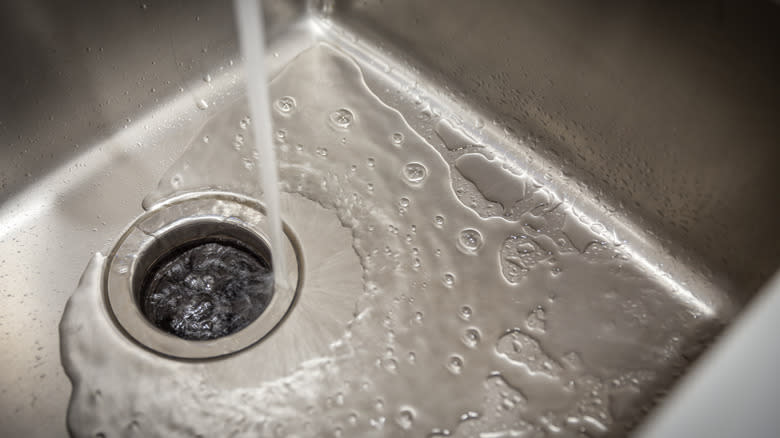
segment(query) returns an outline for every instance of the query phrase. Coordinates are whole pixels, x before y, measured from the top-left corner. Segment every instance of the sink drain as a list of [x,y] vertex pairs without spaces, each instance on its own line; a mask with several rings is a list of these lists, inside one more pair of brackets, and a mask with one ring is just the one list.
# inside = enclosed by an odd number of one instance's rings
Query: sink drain
[[192,194],[170,200],[144,214],[122,235],[109,257],[104,278],[109,307],[119,325],[132,338],[144,346],[161,354],[183,358],[209,358],[233,353],[251,345],[269,334],[284,317],[294,302],[302,280],[300,254],[291,231],[287,226],[284,256],[289,270],[285,289],[274,285],[273,261],[270,254],[266,219],[262,205],[250,199],[230,193]]

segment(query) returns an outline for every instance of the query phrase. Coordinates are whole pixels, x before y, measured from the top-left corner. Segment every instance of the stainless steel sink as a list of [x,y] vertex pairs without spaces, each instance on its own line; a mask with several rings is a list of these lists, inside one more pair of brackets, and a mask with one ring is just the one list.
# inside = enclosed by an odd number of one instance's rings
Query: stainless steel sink
[[[358,67],[367,86],[378,99],[398,112],[424,145],[439,154],[448,176],[443,180],[470,214],[516,226],[517,233],[494,262],[504,271],[494,279],[517,295],[522,309],[503,337],[487,341],[510,362],[525,364],[523,371],[586,376],[612,408],[596,427],[575,419],[562,426],[553,421],[526,379],[505,377],[525,398],[519,415],[532,432],[622,436],[634,427],[750,300],[780,264],[780,241],[776,229],[779,148],[780,7],[776,3],[700,2],[682,4],[645,1],[613,2],[596,6],[578,2],[364,1],[265,1],[270,70],[275,73],[323,44]],[[64,436],[71,385],[61,366],[58,328],[66,303],[93,253],[109,254],[120,235],[143,212],[142,203],[207,122],[244,95],[243,78],[231,5],[223,2],[91,1],[79,4],[35,1],[3,4],[2,9],[0,140],[0,329],[3,371],[0,375],[0,430],[3,436]],[[542,234],[579,257],[626,256],[602,265],[584,264],[554,290],[526,290],[522,268],[532,271],[548,258],[511,262],[522,255],[521,246],[544,253]],[[440,425],[439,433],[505,432],[486,413],[468,411],[418,420]],[[506,204],[524,199],[517,186],[531,182],[543,198],[519,213]],[[405,430],[403,416],[374,433],[393,435]],[[536,350],[552,364],[542,369],[526,355]],[[548,217],[549,229],[529,222],[532,217]],[[579,219],[579,232],[565,229],[571,216]],[[623,378],[636,380],[633,385],[608,385]],[[523,232],[538,243],[521,243]],[[533,331],[540,320],[548,330]]]

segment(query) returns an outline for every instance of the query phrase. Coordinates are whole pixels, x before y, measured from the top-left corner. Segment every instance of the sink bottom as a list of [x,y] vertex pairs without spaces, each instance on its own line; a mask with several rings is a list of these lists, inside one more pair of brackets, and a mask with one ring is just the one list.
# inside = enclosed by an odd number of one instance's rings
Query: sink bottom
[[[660,249],[641,244],[631,226],[583,196],[576,185],[553,176],[531,149],[513,155],[505,145],[524,146],[524,141],[458,107],[446,105],[447,95],[439,90],[410,87],[389,63],[333,32],[329,41],[283,57],[290,60],[271,81],[275,133],[284,198],[282,217],[300,239],[305,284],[288,316],[268,338],[241,352],[206,362],[176,361],[143,349],[123,334],[105,311],[100,275],[105,259],[96,255],[67,309],[62,321],[63,364],[74,385],[68,423],[73,434],[85,435],[132,429],[147,435],[197,434],[356,436],[472,436],[482,433],[510,436],[622,435],[632,428],[713,337],[732,311],[720,290],[694,272],[672,264]],[[224,93],[221,101],[205,103],[214,113],[142,202],[149,209],[169,198],[205,188],[263,199],[256,170],[263,157],[256,152],[247,106],[240,93]]]

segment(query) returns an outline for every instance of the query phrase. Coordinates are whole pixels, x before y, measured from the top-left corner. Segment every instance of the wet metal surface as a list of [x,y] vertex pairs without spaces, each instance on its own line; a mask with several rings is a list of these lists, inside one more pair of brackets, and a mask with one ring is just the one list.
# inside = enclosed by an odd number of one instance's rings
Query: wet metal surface
[[[616,254],[591,243],[594,236],[612,235],[608,247],[632,258],[618,281],[643,285],[635,298],[621,294],[630,289],[580,281],[619,263],[568,263],[560,288],[584,292],[566,297],[547,291],[519,294],[518,326],[491,340],[507,375],[565,377],[617,406],[639,407],[669,386],[778,265],[775,198],[777,150],[777,7],[771,1],[756,9],[732,5],[723,10],[629,1],[598,12],[576,4],[536,6],[500,2],[458,3],[318,2],[268,2],[269,64],[274,73],[321,40],[327,42],[359,64],[367,87],[385,104],[397,110],[415,134],[384,133],[388,145],[416,143],[416,133],[442,157],[434,167],[412,148],[374,166],[404,180],[408,191],[426,184],[444,184],[473,216],[461,223],[448,211],[426,210],[430,231],[418,232],[419,246],[438,241],[434,230],[447,230],[455,259],[494,250],[495,277],[518,289],[568,261],[550,260],[550,247],[591,261]],[[16,60],[2,69],[7,102],[0,111],[0,297],[0,333],[5,371],[0,377],[0,430],[7,436],[63,436],[71,386],[61,367],[58,325],[66,302],[94,251],[108,254],[125,228],[143,212],[141,205],[211,117],[222,113],[243,95],[232,14],[227,3],[97,2],[78,8],[41,1],[3,6],[4,58]],[[310,317],[333,313],[338,322],[352,318],[351,298],[363,292],[362,266],[351,246],[341,254],[339,267],[327,266],[331,241],[346,242],[353,238],[336,217],[311,200],[287,198],[288,216],[304,248],[324,248],[307,253],[307,285],[325,295],[338,280],[340,297],[326,313],[302,299],[270,342],[259,343],[257,352],[280,358],[255,372],[258,380],[278,379],[299,363],[326,355],[345,327]],[[463,352],[446,351],[442,371],[470,379],[469,345],[485,343],[487,330],[475,331],[481,302],[453,303],[452,315],[465,325],[456,338]],[[532,418],[545,393],[535,379],[507,381],[495,376],[485,380],[485,403],[519,406]],[[384,416],[399,430],[433,421],[404,406]],[[466,293],[467,276],[443,270],[429,279],[456,293]],[[478,229],[479,217],[524,230],[496,237]],[[641,364],[654,370],[653,377],[636,370],[611,387],[597,378]],[[466,435],[503,420],[498,410],[479,421],[465,421],[457,432]],[[599,337],[639,320],[643,337]],[[296,351],[283,347],[301,329],[318,335]],[[331,108],[330,130],[350,123],[342,105]],[[599,433],[601,425],[585,414],[568,427]],[[254,395],[221,392],[217,399],[236,407]],[[146,360],[132,341],[121,347],[129,362]],[[165,366],[154,358],[160,376],[179,376],[186,365]],[[382,357],[382,369],[409,367],[409,354],[403,359]],[[616,408],[608,413],[616,423],[633,421],[634,411]],[[397,196],[392,208],[417,210],[416,198]],[[227,361],[218,373],[224,388],[236,387]],[[111,323],[95,336],[127,340]],[[348,171],[352,156],[339,158],[330,147],[327,158]],[[572,345],[581,345],[585,360],[567,354]],[[433,168],[448,169],[450,180],[431,175]],[[277,112],[302,103],[277,100]],[[322,156],[322,145],[309,145],[312,159]],[[83,294],[80,301],[101,310],[100,303]],[[613,307],[601,307],[587,296],[600,296]],[[320,267],[351,275],[330,278]],[[382,404],[395,407],[401,400],[390,397]],[[98,364],[98,356],[84,356],[86,363]],[[588,317],[611,314],[615,320]]]

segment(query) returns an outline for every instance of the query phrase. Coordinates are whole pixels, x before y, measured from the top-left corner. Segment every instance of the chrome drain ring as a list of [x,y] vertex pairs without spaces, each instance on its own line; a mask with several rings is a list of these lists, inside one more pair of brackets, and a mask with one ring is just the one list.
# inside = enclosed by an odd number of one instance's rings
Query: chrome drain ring
[[263,205],[250,198],[226,192],[189,193],[161,203],[139,217],[120,238],[108,257],[103,278],[107,305],[116,322],[127,335],[146,348],[166,356],[188,359],[203,359],[228,355],[242,350],[265,338],[283,320],[294,303],[302,284],[303,276],[301,252],[292,230],[285,224],[284,254],[287,270],[286,287],[277,285],[266,309],[250,324],[232,334],[209,340],[186,340],[162,330],[151,323],[141,311],[140,300],[141,288],[148,271],[159,259],[179,247],[208,239],[232,240],[269,261],[269,229]]

